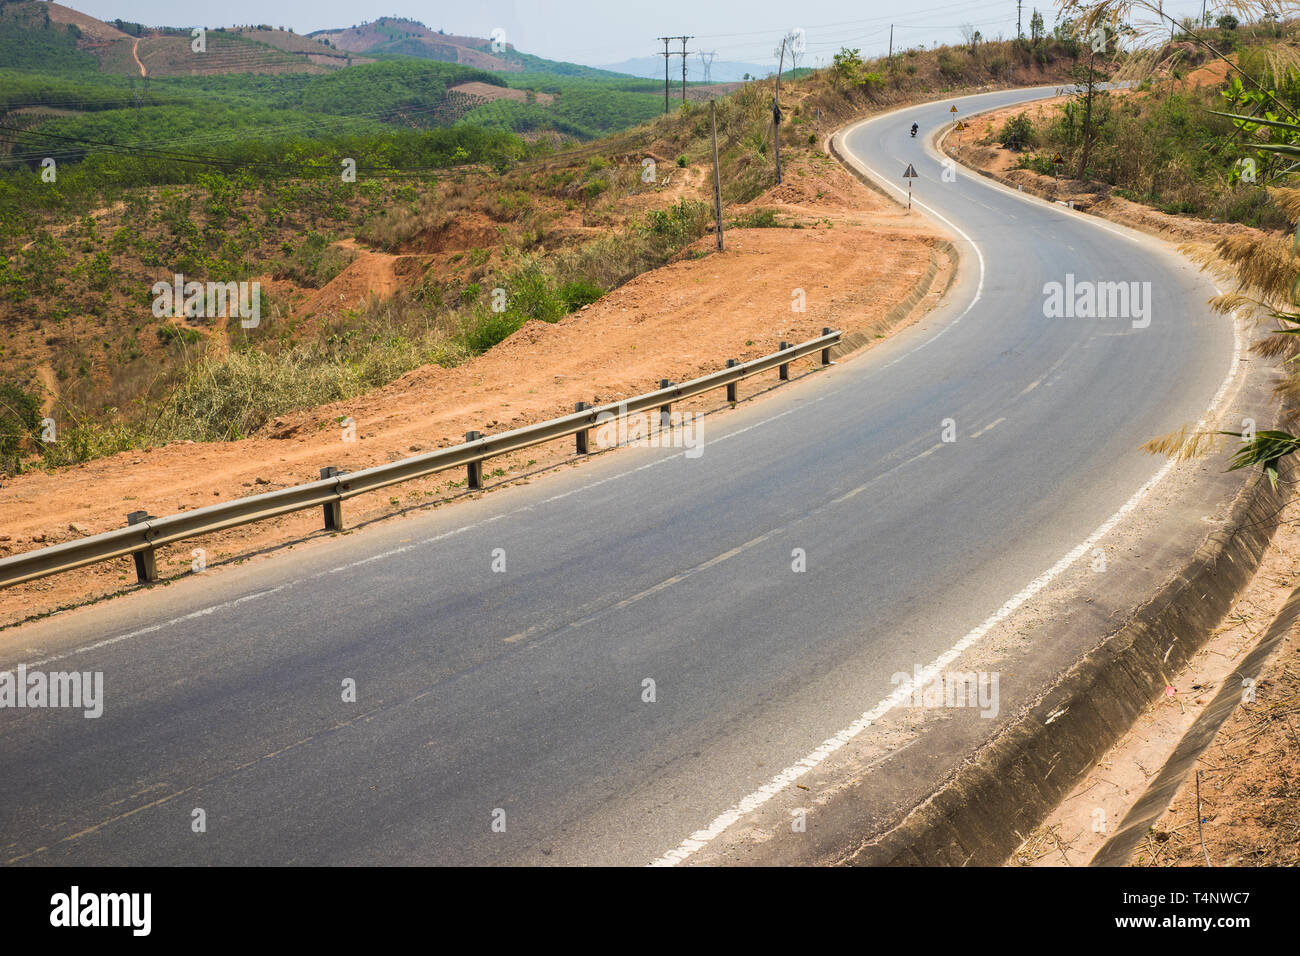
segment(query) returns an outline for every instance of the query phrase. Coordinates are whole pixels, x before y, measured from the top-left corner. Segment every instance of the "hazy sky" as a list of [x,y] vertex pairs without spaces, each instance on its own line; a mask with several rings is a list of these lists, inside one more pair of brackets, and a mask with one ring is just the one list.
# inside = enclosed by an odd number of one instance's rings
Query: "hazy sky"
[[[387,15],[409,17],[450,33],[487,37],[498,26],[518,49],[544,57],[596,65],[652,54],[663,49],[656,36],[694,34],[688,50],[718,50],[718,59],[767,63],[783,32],[800,26],[807,33],[807,65],[826,60],[843,45],[861,48],[865,55],[885,52],[891,20],[895,23],[895,47],[959,41],[961,24],[971,23],[989,37],[1015,35],[1017,0],[800,0],[675,0],[563,0],[380,0],[379,4],[341,0],[66,0],[66,5],[106,20],[121,19],[157,25],[218,27],[238,23],[268,23],[305,33],[324,28],[346,27]],[[1049,30],[1056,16],[1053,2],[1024,0],[1024,30],[1035,5],[1042,11]],[[1200,12],[1202,0],[1166,0],[1165,9],[1178,16]],[[798,22],[791,22],[791,10],[798,10]]]

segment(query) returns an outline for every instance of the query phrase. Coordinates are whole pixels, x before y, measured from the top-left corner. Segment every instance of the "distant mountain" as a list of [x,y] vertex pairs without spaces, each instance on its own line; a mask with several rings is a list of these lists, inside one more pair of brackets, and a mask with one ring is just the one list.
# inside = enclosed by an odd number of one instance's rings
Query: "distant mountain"
[[151,26],[119,20],[107,23],[57,3],[34,0],[0,0],[0,68],[34,69],[49,72],[92,72],[149,77],[230,74],[326,73],[379,60],[411,58],[449,63],[501,74],[542,73],[560,77],[597,80],[629,77],[588,66],[544,59],[485,38],[451,35],[409,19],[386,17],[345,28],[319,30],[306,36],[261,23],[209,29],[203,54],[194,54],[189,27]]
[[382,17],[377,20],[341,29],[324,29],[308,35],[314,40],[327,41],[334,49],[372,56],[403,56],[449,62],[497,72],[541,72],[564,76],[594,78],[614,76],[609,71],[582,65],[549,60],[519,51],[510,43],[497,44],[488,38],[460,36],[433,29],[418,21],[405,18]]
[[[746,72],[752,78],[762,78],[776,72],[775,66],[735,61],[714,60],[710,66],[710,82],[732,82],[744,80]],[[664,74],[664,61],[661,55],[632,58],[615,64],[604,65],[598,69],[639,77],[663,80]],[[697,55],[687,55],[687,80],[693,82],[704,81],[703,63]],[[670,60],[670,77],[679,82],[681,78],[681,59],[673,56]]]

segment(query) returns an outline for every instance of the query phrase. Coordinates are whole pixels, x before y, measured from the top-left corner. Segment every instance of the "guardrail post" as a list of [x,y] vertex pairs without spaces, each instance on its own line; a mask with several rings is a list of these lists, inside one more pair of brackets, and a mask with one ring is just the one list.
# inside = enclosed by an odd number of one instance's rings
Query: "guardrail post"
[[[660,428],[668,428],[671,424],[671,403],[665,403],[660,408]],[[661,379],[658,386],[662,390],[677,384],[667,379]]]
[[[343,531],[343,522],[341,510],[341,500],[322,504],[324,527],[325,531]],[[320,479],[326,479],[333,478],[340,473],[338,468],[334,466],[327,466],[320,469]]]
[[[779,365],[779,380],[784,381],[789,381],[789,362]],[[782,340],[779,344],[779,351],[785,351],[791,347],[786,341]]]
[[[137,582],[141,584],[156,582],[158,577],[155,548],[149,547],[142,551],[137,551],[132,555],[137,575]],[[128,525],[135,525],[148,521],[154,517],[146,511],[137,511],[127,514]]]
[[[726,393],[727,401],[733,405],[737,403],[738,399],[737,392],[738,383],[733,382],[726,384]],[[727,360],[726,367],[731,368],[737,365],[737,360],[733,358]]]
[[[589,440],[590,434],[588,429],[584,429],[576,432],[576,452],[580,455],[585,455],[589,453]],[[575,403],[575,412],[580,412],[592,407],[587,402],[580,402]]]
[[[833,364],[830,355],[831,348],[829,346],[822,349],[821,357],[822,365],[826,366]],[[831,335],[832,329],[828,327],[823,327],[823,335]]]
[[[481,489],[483,485],[483,473],[482,460],[478,459],[467,464],[467,480],[469,489]],[[465,436],[467,442],[475,441],[483,437],[482,433],[478,431],[469,431]]]

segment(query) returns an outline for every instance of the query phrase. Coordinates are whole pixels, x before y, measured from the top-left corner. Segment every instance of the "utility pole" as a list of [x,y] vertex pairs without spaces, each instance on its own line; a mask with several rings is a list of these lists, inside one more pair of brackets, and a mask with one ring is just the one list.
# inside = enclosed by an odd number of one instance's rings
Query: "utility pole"
[[773,103],[774,156],[775,160],[776,183],[780,184],[782,180],[780,157],[779,126],[781,119],[779,100],[781,74],[783,70],[784,51],[786,46],[786,41],[783,37],[781,49]]
[[[1170,17],[1170,41],[1173,42],[1175,38],[1175,32],[1177,24],[1173,17]],[[1159,19],[1163,19],[1166,17],[1163,13],[1163,0],[1159,0],[1157,7],[1157,11]]]
[[668,43],[671,38],[667,37],[660,37],[664,44],[665,72],[665,87],[664,89],[665,101],[664,111],[666,115],[669,110],[669,58]]
[[686,104],[686,88],[687,66],[687,53],[686,46],[687,40],[691,38],[687,36],[680,37],[682,44],[682,49],[681,53],[682,61],[682,103]]
[[720,188],[720,178],[716,131],[716,102],[711,98],[710,103],[710,117],[712,144],[714,191],[715,221],[716,245],[718,251],[723,251],[724,247],[722,211]]
[[1021,39],[1023,37],[1022,24],[1022,4],[1023,0],[1017,0],[1017,39]]
[[894,26],[893,24],[890,25],[889,44],[889,50],[888,59],[892,62],[892,46]]

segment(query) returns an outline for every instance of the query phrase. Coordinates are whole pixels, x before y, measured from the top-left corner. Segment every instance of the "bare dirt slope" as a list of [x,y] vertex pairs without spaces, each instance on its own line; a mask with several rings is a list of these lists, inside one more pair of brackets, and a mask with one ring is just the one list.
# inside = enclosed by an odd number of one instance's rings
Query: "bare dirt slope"
[[94,41],[110,41],[127,39],[128,35],[107,23],[68,7],[51,2],[45,4],[50,20],[57,23],[76,25],[87,39]]
[[[778,211],[779,219],[802,227],[729,230],[724,253],[714,253],[712,235],[701,240],[675,263],[642,275],[555,325],[532,321],[492,350],[455,368],[423,366],[386,387],[352,400],[277,419],[256,437],[229,443],[180,443],[119,455],[52,472],[31,471],[0,488],[0,554],[10,554],[121,526],[128,512],[142,509],[161,516],[316,478],[323,464],[353,470],[461,441],[466,431],[496,432],[570,412],[575,401],[604,402],[653,389],[661,377],[681,381],[718,369],[728,358],[749,359],[776,350],[779,340],[802,341],[830,326],[882,337],[903,323],[885,316],[926,277],[935,290],[914,313],[920,315],[937,301],[951,268],[941,237],[918,216],[908,216],[823,157],[787,169],[787,180],[751,205]],[[0,591],[0,622],[8,623],[130,586],[134,578],[128,559]],[[163,577],[190,570],[193,548],[203,548],[209,567],[317,532],[319,514],[303,513],[177,545],[159,554]],[[348,526],[447,497],[464,475],[449,473],[348,502]],[[322,294],[388,294],[395,288],[399,257],[364,251]],[[485,467],[513,475],[561,461],[572,453],[571,442],[556,442]],[[796,288],[806,295],[806,312],[792,311]],[[765,381],[742,386],[742,397],[772,384]],[[356,441],[346,441],[348,423],[355,424]],[[709,396],[700,403],[716,407],[721,396]]]
[[[1254,684],[1255,700],[1244,703],[1231,715],[1185,778],[1169,809],[1162,815],[1130,863],[1136,866],[1205,866],[1207,858],[1212,866],[1300,866],[1300,629],[1295,626]],[[1199,784],[1201,826],[1197,827]]]
[[[521,89],[495,86],[490,84],[474,81],[459,84],[449,88],[454,92],[458,92],[487,102],[491,102],[499,99],[506,99],[518,102],[528,102],[528,92]],[[537,103],[541,105],[550,105],[555,99],[553,94],[538,92],[533,94]]]

